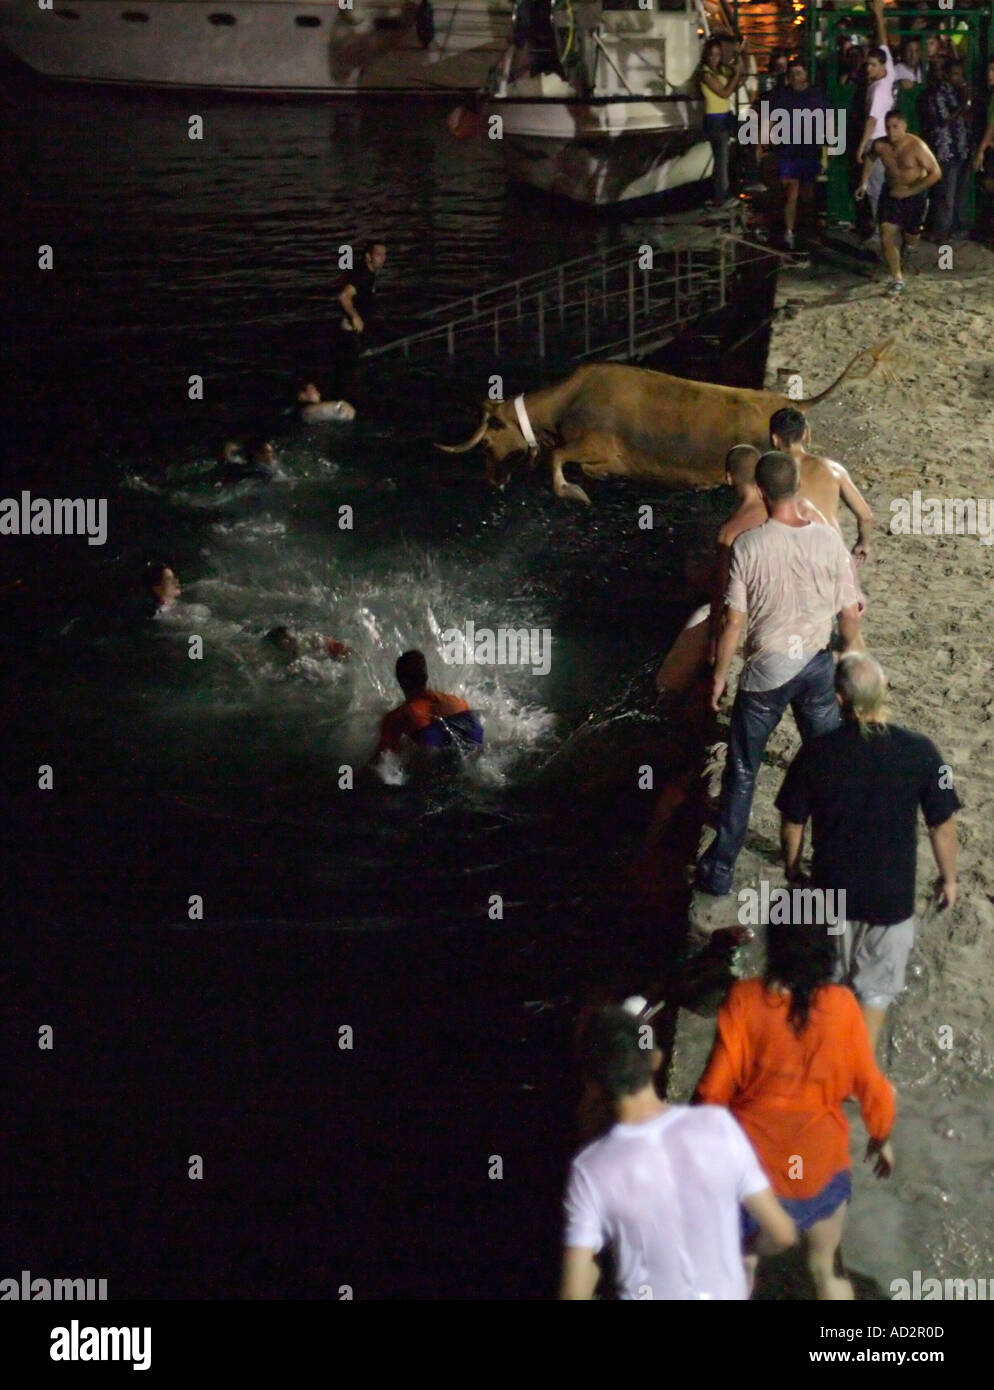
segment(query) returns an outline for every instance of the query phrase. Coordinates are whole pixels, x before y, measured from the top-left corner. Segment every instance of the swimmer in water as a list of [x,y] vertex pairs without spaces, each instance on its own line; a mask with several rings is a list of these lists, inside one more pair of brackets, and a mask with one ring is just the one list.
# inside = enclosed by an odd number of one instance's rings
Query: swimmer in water
[[279,625],[266,633],[264,640],[291,662],[303,656],[320,657],[324,656],[336,660],[343,660],[352,653],[350,648],[344,643],[335,638],[325,637],[319,634],[303,634],[295,633],[285,625]]
[[218,467],[215,477],[215,486],[226,486],[249,480],[268,482],[276,478],[278,470],[275,449],[271,441],[261,440],[251,448],[247,462],[238,444],[230,440],[224,442],[218,452]]
[[170,567],[160,563],[150,563],[145,568],[143,581],[147,596],[146,617],[153,618],[173,608],[182,591],[180,581],[175,573]]
[[396,663],[395,674],[406,699],[401,705],[384,716],[381,725],[379,741],[370,761],[376,762],[384,752],[401,753],[405,737],[422,748],[440,748],[456,746],[469,750],[483,745],[484,735],[481,723],[466,701],[456,696],[429,688],[425,655],[416,649],[402,653]]
[[226,439],[219,445],[216,455],[216,462],[219,469],[244,466],[245,461],[242,447],[236,440]]
[[356,414],[355,408],[346,400],[329,401],[323,400],[317,386],[312,381],[300,380],[297,389],[298,416],[304,423],[329,422],[345,422],[353,420]]

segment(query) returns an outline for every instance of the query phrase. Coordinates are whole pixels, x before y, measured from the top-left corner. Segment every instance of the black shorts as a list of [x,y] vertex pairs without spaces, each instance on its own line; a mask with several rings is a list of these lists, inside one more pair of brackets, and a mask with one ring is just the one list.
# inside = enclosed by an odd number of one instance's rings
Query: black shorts
[[880,196],[878,204],[878,222],[898,226],[907,235],[916,236],[921,235],[928,209],[928,192],[900,199],[895,198],[885,189]]

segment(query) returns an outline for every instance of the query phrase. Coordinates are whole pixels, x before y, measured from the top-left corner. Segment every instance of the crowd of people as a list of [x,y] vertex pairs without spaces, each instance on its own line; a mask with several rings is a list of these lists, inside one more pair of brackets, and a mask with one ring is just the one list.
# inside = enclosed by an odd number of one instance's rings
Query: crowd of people
[[[738,445],[726,459],[726,475],[737,491],[736,514],[719,530],[710,609],[691,618],[699,664],[697,688],[717,712],[742,635],[745,657],[737,682],[714,838],[698,861],[695,885],[704,894],[723,897],[733,889],[736,860],[746,838],[756,780],[769,736],[790,706],[802,741],[777,793],[784,877],[792,896],[786,919],[766,925],[764,973],[733,983],[719,1011],[714,1045],[690,1106],[665,1103],[654,1084],[661,1060],[644,998],[594,1010],[579,1034],[579,1058],[589,1085],[610,1109],[614,1125],[573,1159],[566,1192],[562,1298],[591,1299],[603,1274],[598,1259],[609,1250],[616,1294],[623,1299],[748,1299],[758,1259],[801,1243],[817,1299],[852,1300],[854,1287],[837,1262],[852,1186],[846,1101],[856,1098],[868,1133],[867,1158],[880,1178],[892,1173],[896,1092],[877,1064],[876,1051],[887,1010],[902,990],[914,935],[918,813],[924,816],[939,876],[933,903],[950,908],[957,900],[957,798],[949,768],[930,739],[891,722],[886,705],[887,677],[864,646],[858,569],[868,554],[872,514],[843,466],[812,452],[803,414],[786,408],[770,420],[771,451]],[[822,469],[857,520],[857,541],[848,554],[835,515],[826,516],[808,501]],[[802,870],[805,829],[810,822],[813,852],[809,874]]]
[[[817,1298],[852,1299],[854,1287],[838,1265],[844,1219],[853,1192],[845,1101],[856,1098],[868,1133],[867,1157],[881,1178],[894,1171],[895,1092],[875,1056],[887,1010],[902,991],[913,942],[919,810],[924,816],[939,877],[934,904],[952,908],[957,898],[957,796],[949,769],[932,741],[889,720],[884,670],[864,648],[861,570],[870,550],[873,514],[843,464],[812,451],[804,413],[788,406],[770,417],[768,452],[740,444],[726,459],[726,479],[736,493],[735,513],[721,526],[708,580],[710,603],[692,617],[682,638],[696,655],[696,686],[713,715],[719,710],[739,646],[744,638],[713,840],[696,863],[695,889],[719,899],[731,893],[768,739],[790,707],[802,742],[777,794],[784,879],[810,905],[832,899],[842,910],[810,920],[807,910],[766,926],[764,973],[733,984],[719,1010],[714,1046],[690,1105],[667,1104],[656,1088],[662,1059],[643,999],[592,1011],[578,1039],[583,1073],[613,1114],[614,1125],[573,1159],[566,1189],[562,1298],[593,1298],[603,1274],[598,1258],[610,1248],[616,1293],[622,1298],[745,1299],[751,1295],[758,1258],[802,1243]],[[891,86],[922,76],[918,49],[905,43],[899,70],[883,46],[869,53],[862,191],[876,203],[886,254],[898,229],[912,242],[924,215],[916,185],[938,183],[946,172],[892,102]],[[383,716],[371,764],[411,748],[474,753],[484,742],[483,724],[464,699],[431,687],[425,653],[409,649],[395,663],[403,702]],[[727,191],[728,104],[744,72],[743,50],[713,38],[706,48],[702,81],[716,169],[715,200]],[[385,248],[370,242],[357,269],[339,283],[338,361],[355,370]],[[353,653],[341,640],[280,625],[262,639],[275,660],[347,660]],[[244,454],[226,440],[218,457],[219,477],[270,477],[275,461],[271,444],[262,440]],[[175,571],[157,562],[144,572],[149,617],[170,611],[182,593]],[[799,103],[814,101],[803,66],[777,54],[770,78]],[[795,213],[813,170],[789,149],[779,164]],[[313,382],[299,381],[298,410],[332,404],[331,418],[350,418],[347,402],[323,403]],[[856,519],[856,542],[848,551],[838,522],[842,506]],[[948,112],[946,91],[925,81],[924,90]],[[802,868],[807,824],[813,841],[810,871]],[[887,86],[887,109],[869,93],[880,82]],[[656,683],[666,690],[666,662]]]
[[[903,269],[922,235],[942,245],[972,234],[990,235],[994,189],[994,59],[968,72],[967,38],[960,23],[938,28],[927,11],[899,22],[911,29],[903,34],[890,31],[882,0],[871,0],[873,33],[852,26],[839,33],[836,51],[822,60],[826,79],[832,65],[841,135],[834,158],[846,159],[849,187],[857,202],[856,220],[868,245],[878,237],[891,276],[890,291],[899,295],[904,289]],[[728,35],[713,35],[705,41],[699,76],[706,134],[713,150],[712,206],[727,202],[731,189],[729,170],[737,153],[738,180],[756,192],[773,185],[778,191],[783,245],[793,251],[801,230],[810,231],[815,218],[815,189],[826,174],[831,142],[810,123],[802,140],[769,138],[777,120],[801,112],[830,114],[829,101],[802,58],[774,48],[752,102],[761,132],[755,145],[734,145],[741,126],[734,109],[736,93],[750,82],[745,48]],[[971,193],[976,195],[978,214],[971,228]]]

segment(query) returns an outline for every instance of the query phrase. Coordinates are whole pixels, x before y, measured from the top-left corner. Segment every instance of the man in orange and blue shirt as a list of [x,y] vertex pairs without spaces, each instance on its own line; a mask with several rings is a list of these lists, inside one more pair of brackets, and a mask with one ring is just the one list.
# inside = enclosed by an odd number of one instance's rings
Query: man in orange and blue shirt
[[412,650],[403,653],[397,660],[395,674],[405,696],[403,704],[386,714],[382,720],[379,741],[373,756],[374,761],[385,751],[400,753],[405,736],[420,747],[439,748],[453,746],[467,748],[480,747],[483,742],[483,727],[465,699],[429,688],[426,661],[423,652]]

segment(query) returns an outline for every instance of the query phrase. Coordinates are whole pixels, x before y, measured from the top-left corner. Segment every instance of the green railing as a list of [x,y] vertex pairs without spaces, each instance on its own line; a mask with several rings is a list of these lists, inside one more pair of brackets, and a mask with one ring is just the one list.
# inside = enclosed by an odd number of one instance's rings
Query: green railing
[[[843,83],[838,54],[839,35],[857,30],[875,43],[874,15],[861,6],[844,10],[816,11],[807,27],[807,60],[813,82],[822,89],[830,106],[847,112],[846,154],[828,159],[827,216],[829,224],[852,223],[855,219],[855,206],[852,194],[858,172],[851,157],[862,136],[864,113],[852,109],[857,89],[852,83]],[[925,32],[940,31],[951,39],[957,57],[963,61],[967,84],[974,93],[983,82],[986,56],[994,29],[994,5],[987,9],[937,9],[926,11],[886,10],[889,38],[923,37]],[[924,85],[899,94],[894,103],[908,114],[910,128],[915,129],[919,100],[924,92]],[[971,225],[975,214],[975,180],[970,180],[967,213]],[[912,21],[928,18],[927,31],[912,29]]]
[[[829,11],[808,3],[800,16],[789,0],[755,4],[751,0],[731,0],[735,31],[750,36],[750,49],[762,73],[772,48],[781,47],[804,55],[813,84],[821,88],[830,106],[846,112],[846,154],[827,159],[827,216],[829,224],[843,224],[855,221],[855,206],[852,193],[858,173],[851,156],[862,135],[864,113],[851,109],[857,93],[855,85],[843,82],[838,57],[838,41],[841,34],[858,30],[870,44],[875,42],[875,20],[868,3]],[[986,58],[994,56],[994,2],[981,7],[944,9],[937,6],[929,11],[886,9],[885,14],[890,38],[920,37],[923,32],[939,31],[951,37],[965,68],[967,82],[974,93],[982,88]],[[923,88],[900,93],[895,102],[913,119],[909,123],[913,130],[917,104]],[[968,215],[972,223],[975,214],[976,180],[970,179]],[[927,17],[928,31],[913,30],[912,22]],[[803,16],[803,24],[794,23]]]

